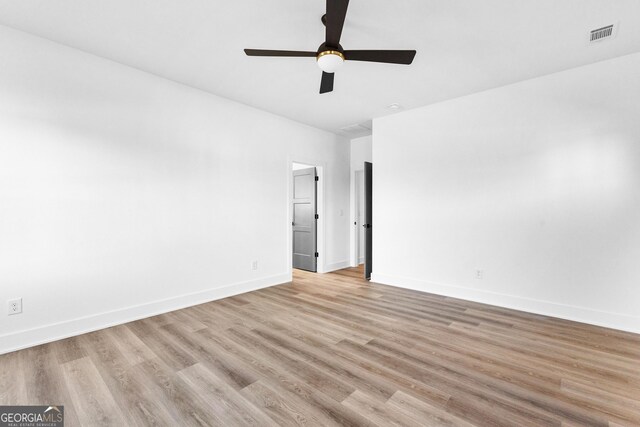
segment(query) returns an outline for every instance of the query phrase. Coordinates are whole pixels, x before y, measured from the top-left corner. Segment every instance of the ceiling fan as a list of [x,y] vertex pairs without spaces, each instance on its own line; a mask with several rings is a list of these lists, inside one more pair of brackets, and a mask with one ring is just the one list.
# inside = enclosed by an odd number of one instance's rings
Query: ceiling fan
[[345,60],[401,64],[410,65],[416,54],[416,50],[344,50],[340,44],[340,40],[346,16],[349,0],[326,0],[326,14],[322,17],[322,21],[326,28],[325,42],[321,44],[317,51],[292,51],[278,50],[244,49],[247,56],[294,57],[316,57],[317,64],[323,70],[321,81],[320,94],[333,91],[335,71],[342,65]]

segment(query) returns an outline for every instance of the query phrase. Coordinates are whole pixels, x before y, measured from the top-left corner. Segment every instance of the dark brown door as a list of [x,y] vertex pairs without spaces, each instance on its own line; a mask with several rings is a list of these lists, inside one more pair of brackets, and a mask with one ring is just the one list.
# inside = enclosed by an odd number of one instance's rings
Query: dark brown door
[[364,163],[365,199],[365,222],[363,226],[365,229],[365,278],[369,280],[371,279],[372,267],[372,163],[366,162]]

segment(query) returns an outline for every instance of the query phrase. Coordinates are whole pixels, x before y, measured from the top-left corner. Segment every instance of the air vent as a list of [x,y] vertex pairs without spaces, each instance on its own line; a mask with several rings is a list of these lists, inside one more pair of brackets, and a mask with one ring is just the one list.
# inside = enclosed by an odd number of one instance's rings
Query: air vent
[[372,128],[371,121],[365,122],[357,124],[346,126],[339,129],[339,132],[344,135],[351,138],[355,138],[363,136],[371,135],[372,132],[371,129]]
[[612,38],[614,35],[614,25],[611,25],[590,31],[590,42],[593,43]]

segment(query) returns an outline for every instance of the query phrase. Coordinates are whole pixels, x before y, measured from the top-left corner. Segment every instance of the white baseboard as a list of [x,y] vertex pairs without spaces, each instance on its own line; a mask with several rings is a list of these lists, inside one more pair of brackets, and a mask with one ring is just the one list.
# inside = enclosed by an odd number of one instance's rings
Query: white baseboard
[[554,317],[589,324],[636,333],[640,333],[640,317],[596,310],[590,308],[574,306],[547,301],[538,300],[451,285],[442,284],[416,279],[377,273],[372,273],[372,282],[451,297],[513,309],[531,313]]
[[337,262],[339,263],[334,263],[326,265],[325,266],[323,273],[327,273],[335,271],[342,269],[349,268],[351,267],[350,261],[346,260],[348,261]]
[[361,258],[359,258],[358,262],[359,266],[360,264],[364,264],[365,262],[365,258],[363,257]]
[[70,320],[12,333],[0,336],[0,354],[6,353],[86,333],[180,309],[284,283],[291,282],[291,273],[286,273],[250,281],[242,282],[194,293],[183,295],[99,314]]

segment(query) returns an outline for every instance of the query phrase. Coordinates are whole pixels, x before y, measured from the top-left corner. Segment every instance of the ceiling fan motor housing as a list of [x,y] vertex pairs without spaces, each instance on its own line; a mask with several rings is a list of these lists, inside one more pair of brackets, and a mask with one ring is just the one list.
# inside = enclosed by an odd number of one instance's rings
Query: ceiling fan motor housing
[[330,46],[325,43],[322,43],[319,47],[317,51],[318,55],[323,52],[328,51],[336,51],[342,53],[340,54],[344,54],[344,50],[342,46],[339,44],[336,46]]

